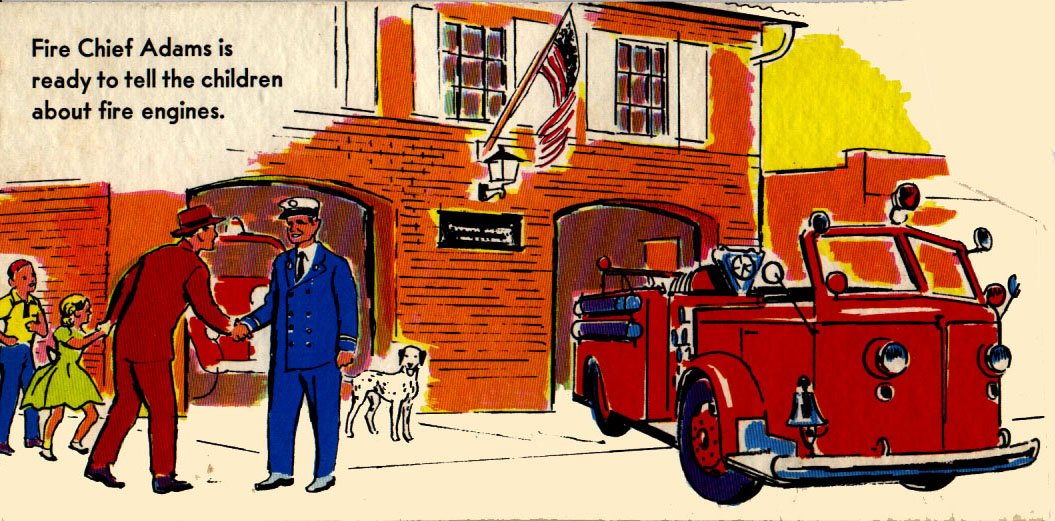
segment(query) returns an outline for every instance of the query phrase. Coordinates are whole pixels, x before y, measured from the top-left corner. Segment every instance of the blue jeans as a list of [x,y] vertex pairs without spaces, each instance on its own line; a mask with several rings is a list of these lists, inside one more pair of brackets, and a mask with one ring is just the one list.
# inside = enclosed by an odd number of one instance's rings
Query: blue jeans
[[[22,343],[11,346],[0,346],[0,443],[8,443],[11,425],[16,411],[20,402],[20,390],[25,394],[35,370],[33,361],[32,350],[29,344]],[[25,439],[40,439],[38,410],[28,407],[25,411]]]

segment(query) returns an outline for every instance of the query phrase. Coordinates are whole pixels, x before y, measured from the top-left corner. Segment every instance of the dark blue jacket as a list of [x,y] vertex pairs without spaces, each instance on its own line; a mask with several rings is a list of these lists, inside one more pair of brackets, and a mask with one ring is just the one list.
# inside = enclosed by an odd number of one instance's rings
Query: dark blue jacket
[[311,267],[300,282],[295,281],[295,248],[278,255],[273,263],[269,290],[264,304],[242,319],[254,331],[271,324],[271,355],[274,368],[281,370],[310,369],[334,362],[338,350],[355,351],[358,335],[357,292],[348,262],[319,244]]

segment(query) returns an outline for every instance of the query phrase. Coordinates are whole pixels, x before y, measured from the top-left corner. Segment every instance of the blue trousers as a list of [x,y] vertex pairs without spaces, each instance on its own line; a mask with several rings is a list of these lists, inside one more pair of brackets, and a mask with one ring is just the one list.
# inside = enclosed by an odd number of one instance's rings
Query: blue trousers
[[[31,347],[24,343],[13,346],[6,346],[0,347],[0,443],[8,443],[10,431],[14,416],[20,402],[20,391],[24,394],[27,390],[35,369],[33,359]],[[27,408],[24,413],[25,425],[25,439],[40,439],[38,410],[31,408]]]
[[340,384],[341,374],[334,361],[323,366],[311,369],[285,371],[277,364],[272,370],[269,383],[268,433],[268,471],[292,476],[294,460],[294,441],[302,402],[306,397],[309,416],[312,424],[315,440],[314,476],[318,478],[331,475],[335,469],[340,426]]

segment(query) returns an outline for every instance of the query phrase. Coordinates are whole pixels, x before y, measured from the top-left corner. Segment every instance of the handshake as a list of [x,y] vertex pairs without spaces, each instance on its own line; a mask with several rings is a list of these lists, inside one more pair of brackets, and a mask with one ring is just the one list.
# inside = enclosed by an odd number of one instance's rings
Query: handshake
[[252,337],[252,333],[249,327],[243,322],[237,322],[232,329],[230,334],[233,340],[240,342],[244,341]]
[[207,337],[214,341],[216,341],[225,334],[230,336],[234,341],[241,342],[247,340],[253,336],[249,327],[241,322],[236,322],[229,333],[221,333],[207,327],[205,331]]
[[[231,330],[230,335],[232,339],[238,342],[244,341],[252,337],[252,332],[248,325],[243,322],[237,322]],[[355,350],[339,350],[336,356],[336,365],[342,368],[350,366],[354,361]]]

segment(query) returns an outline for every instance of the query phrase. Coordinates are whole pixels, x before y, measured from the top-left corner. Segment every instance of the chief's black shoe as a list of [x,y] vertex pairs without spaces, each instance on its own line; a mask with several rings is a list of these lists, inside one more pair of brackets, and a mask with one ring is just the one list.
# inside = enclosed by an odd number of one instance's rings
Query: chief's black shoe
[[282,474],[276,473],[272,473],[264,480],[254,484],[254,489],[258,491],[263,491],[293,485],[294,481],[292,477]]
[[155,477],[152,482],[152,488],[155,493],[160,494],[165,494],[171,492],[178,492],[188,490],[194,487],[192,484],[188,482],[177,479],[173,475]]
[[306,491],[310,493],[317,493],[330,489],[335,483],[335,477],[332,475],[317,478],[310,484],[306,487]]

